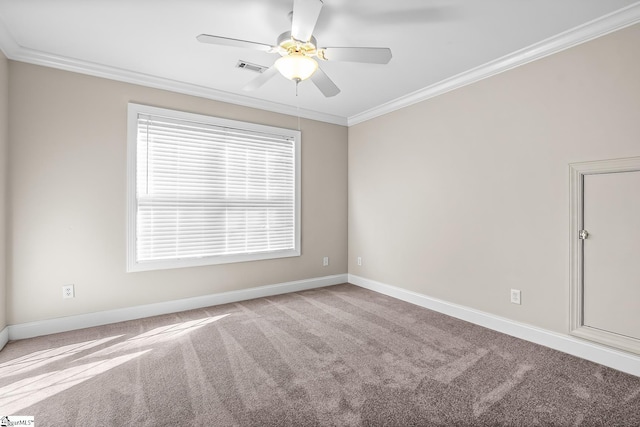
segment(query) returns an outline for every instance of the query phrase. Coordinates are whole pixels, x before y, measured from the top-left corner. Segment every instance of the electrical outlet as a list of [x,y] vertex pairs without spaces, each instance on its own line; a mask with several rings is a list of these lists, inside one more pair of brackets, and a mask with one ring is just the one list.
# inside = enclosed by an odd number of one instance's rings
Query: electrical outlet
[[323,266],[325,266],[325,267],[329,265],[329,257],[323,257]]
[[511,289],[510,293],[511,297],[511,303],[517,304],[520,305],[521,303],[521,290]]
[[70,284],[72,285],[64,285],[62,288],[62,294],[63,299],[74,298],[75,294],[74,293],[74,285]]
[[357,259],[357,264],[358,266],[362,266],[362,257],[358,256]]

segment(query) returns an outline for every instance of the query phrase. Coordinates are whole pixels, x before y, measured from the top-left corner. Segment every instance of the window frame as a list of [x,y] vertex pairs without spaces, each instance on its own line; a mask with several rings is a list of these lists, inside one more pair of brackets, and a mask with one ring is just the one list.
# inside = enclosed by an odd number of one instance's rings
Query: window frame
[[[270,126],[163,108],[133,103],[128,103],[127,122],[127,188],[126,267],[126,272],[135,272],[214,265],[301,256],[301,131]],[[292,138],[294,146],[294,166],[295,172],[294,187],[295,206],[294,223],[294,248],[279,251],[196,257],[179,259],[146,261],[137,262],[137,212],[138,208],[137,191],[137,146],[138,114],[167,117],[171,119],[191,121],[216,126],[235,128],[255,132],[275,134]]]

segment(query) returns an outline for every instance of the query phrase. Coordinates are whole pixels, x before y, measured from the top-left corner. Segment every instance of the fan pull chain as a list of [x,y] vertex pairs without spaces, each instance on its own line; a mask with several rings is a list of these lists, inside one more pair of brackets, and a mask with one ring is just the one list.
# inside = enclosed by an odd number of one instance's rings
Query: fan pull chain
[[297,130],[300,131],[300,108],[298,94],[298,87],[300,80],[296,80],[296,98],[297,118]]

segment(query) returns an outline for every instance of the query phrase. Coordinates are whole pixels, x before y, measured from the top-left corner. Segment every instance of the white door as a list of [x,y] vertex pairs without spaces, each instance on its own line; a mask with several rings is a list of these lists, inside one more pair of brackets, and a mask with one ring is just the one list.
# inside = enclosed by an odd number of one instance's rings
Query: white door
[[629,172],[584,174],[583,189],[583,229],[589,233],[583,243],[583,325],[589,327],[640,340],[640,171]]

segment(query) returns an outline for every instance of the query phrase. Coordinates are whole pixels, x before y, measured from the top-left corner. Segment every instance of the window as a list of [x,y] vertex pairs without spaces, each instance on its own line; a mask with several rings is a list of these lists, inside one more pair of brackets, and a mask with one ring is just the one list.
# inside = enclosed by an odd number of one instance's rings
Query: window
[[300,131],[289,130],[134,104],[129,104],[128,121],[128,188],[127,271],[138,271],[300,256]]

